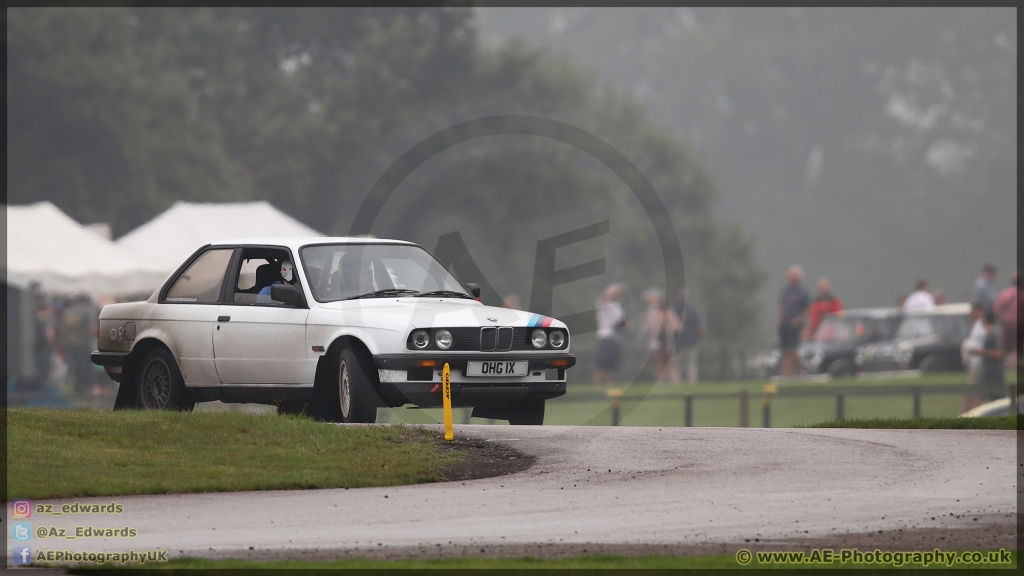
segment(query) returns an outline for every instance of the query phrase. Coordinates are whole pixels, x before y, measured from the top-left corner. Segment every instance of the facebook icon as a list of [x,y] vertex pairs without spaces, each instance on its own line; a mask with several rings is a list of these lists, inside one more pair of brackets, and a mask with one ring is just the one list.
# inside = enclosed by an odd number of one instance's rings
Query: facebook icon
[[27,546],[16,547],[18,546],[12,548],[12,559],[14,565],[24,565],[32,563],[32,557],[31,548]]

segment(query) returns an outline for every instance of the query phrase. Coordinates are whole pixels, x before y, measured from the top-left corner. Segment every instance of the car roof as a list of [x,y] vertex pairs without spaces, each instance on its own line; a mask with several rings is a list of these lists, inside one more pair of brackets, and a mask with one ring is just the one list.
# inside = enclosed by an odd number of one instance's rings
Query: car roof
[[401,240],[366,237],[331,237],[317,236],[295,237],[256,237],[222,240],[210,243],[214,246],[241,245],[284,246],[296,250],[304,246],[320,244],[345,244],[349,243],[368,244],[383,244],[416,245],[415,243]]
[[900,309],[892,307],[879,307],[877,308],[862,308],[848,309],[833,313],[826,314],[826,317],[833,316],[842,318],[851,317],[860,317],[881,318],[897,316],[903,313]]
[[945,315],[965,315],[970,313],[971,307],[970,303],[955,303],[939,305],[930,310],[919,310],[908,312],[907,316]]

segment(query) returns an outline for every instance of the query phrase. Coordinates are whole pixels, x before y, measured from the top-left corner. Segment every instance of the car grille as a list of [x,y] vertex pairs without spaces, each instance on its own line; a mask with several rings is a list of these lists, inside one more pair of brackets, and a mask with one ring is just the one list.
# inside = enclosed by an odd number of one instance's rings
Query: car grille
[[[463,328],[448,328],[453,337],[453,346],[447,351],[464,352],[469,351],[500,352],[528,350],[532,351],[537,350],[529,340],[529,333],[534,328],[505,326],[503,327]],[[412,344],[411,333],[407,343],[407,350],[417,350]],[[432,342],[437,329],[432,329],[430,337]],[[564,350],[568,348],[568,335],[566,335],[566,344],[560,349]],[[432,345],[429,350],[436,351],[436,347]],[[552,350],[549,346],[543,350]]]
[[454,341],[452,351],[503,351],[533,349],[527,341],[526,328],[501,327],[485,327],[481,328],[462,328],[450,329],[453,335]]

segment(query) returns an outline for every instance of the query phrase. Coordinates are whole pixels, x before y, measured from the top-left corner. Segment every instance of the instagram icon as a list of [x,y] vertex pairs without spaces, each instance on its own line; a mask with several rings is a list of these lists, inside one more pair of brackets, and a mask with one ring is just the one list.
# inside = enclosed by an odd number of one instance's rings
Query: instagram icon
[[31,517],[32,513],[32,504],[30,500],[14,500],[12,503],[12,518],[26,519]]

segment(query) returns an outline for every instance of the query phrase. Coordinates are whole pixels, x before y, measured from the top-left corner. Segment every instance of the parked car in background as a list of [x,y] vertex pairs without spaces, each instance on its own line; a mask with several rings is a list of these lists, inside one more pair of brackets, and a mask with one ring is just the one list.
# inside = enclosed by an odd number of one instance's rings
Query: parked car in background
[[[1006,397],[983,404],[975,408],[960,415],[960,417],[989,417],[1008,416],[1014,414],[1012,402],[1010,398]],[[1018,402],[1016,414],[1024,414],[1024,396],[1018,398]]]
[[964,370],[961,358],[961,344],[969,334],[971,326],[969,303],[940,305],[932,310],[906,313],[893,339],[862,346],[856,351],[855,360],[858,371],[869,372],[899,370],[920,370],[926,373]]
[[375,422],[378,407],[441,406],[442,370],[449,365],[453,406],[473,407],[473,417],[503,419],[515,424],[543,424],[545,400],[566,394],[566,371],[574,365],[567,326],[556,319],[524,311],[486,306],[479,301],[479,286],[462,283],[422,246],[396,240],[316,237],[224,241],[201,247],[146,301],[104,306],[99,319],[99,350],[91,356],[120,386],[114,407],[190,411],[196,402],[213,401],[272,404],[282,413],[306,413],[328,421]]
[[[828,374],[834,377],[848,377],[856,374],[855,353],[860,346],[893,338],[902,320],[902,312],[896,308],[863,308],[848,310],[824,316],[812,339],[801,344],[798,351],[806,371],[810,374]],[[773,350],[763,357],[762,364],[769,376],[778,375],[780,354],[778,350]]]
[[867,344],[888,340],[894,337],[903,318],[902,312],[895,308],[866,308],[845,311],[825,316],[810,341],[802,343],[799,349],[800,358],[809,374],[828,374],[834,377],[850,377],[856,374],[855,354],[858,347]]

